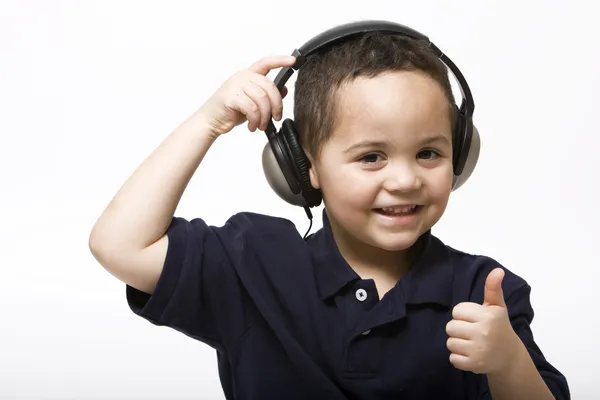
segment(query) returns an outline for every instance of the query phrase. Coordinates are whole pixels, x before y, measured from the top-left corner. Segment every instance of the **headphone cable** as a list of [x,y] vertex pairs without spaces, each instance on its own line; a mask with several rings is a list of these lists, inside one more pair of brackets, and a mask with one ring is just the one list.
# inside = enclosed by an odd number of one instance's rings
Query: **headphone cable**
[[312,227],[313,221],[313,217],[309,207],[305,205],[304,209],[309,220],[310,221],[309,226],[309,227],[303,238],[306,242],[307,241],[309,237],[308,235]]

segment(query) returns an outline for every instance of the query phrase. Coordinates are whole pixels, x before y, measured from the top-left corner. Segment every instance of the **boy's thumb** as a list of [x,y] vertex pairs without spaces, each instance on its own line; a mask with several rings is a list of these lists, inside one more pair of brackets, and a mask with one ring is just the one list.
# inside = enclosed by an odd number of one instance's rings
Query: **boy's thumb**
[[486,279],[484,291],[484,306],[488,306],[491,305],[495,306],[506,307],[502,288],[501,284],[505,274],[504,270],[501,268],[496,268],[490,272]]

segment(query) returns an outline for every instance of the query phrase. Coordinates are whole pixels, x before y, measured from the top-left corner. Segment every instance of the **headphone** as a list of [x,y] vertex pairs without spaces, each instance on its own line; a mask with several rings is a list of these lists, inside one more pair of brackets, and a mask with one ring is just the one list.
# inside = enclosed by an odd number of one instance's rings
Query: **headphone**
[[[307,57],[320,51],[323,47],[358,34],[376,31],[426,41],[433,52],[446,66],[458,82],[462,96],[461,106],[454,105],[456,121],[452,131],[453,153],[453,191],[462,186],[471,175],[478,161],[480,149],[480,137],[477,129],[473,124],[472,117],[474,109],[474,103],[470,89],[463,75],[453,62],[423,34],[406,26],[387,21],[375,20],[369,20],[342,24],[318,34],[292,53],[296,60],[294,66],[282,68],[273,81],[281,93],[286,82],[306,61]],[[311,185],[309,173],[310,163],[300,144],[297,126],[292,119],[286,118],[282,123],[281,128],[278,132],[271,118],[265,131],[268,140],[262,152],[262,163],[265,176],[272,190],[281,198],[290,204],[303,207],[311,220],[310,207],[320,206],[322,199],[321,191]]]

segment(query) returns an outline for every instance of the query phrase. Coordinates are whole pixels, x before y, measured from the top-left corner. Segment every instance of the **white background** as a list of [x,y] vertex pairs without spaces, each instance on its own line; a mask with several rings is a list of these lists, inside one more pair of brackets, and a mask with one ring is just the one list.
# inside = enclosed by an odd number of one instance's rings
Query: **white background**
[[[480,163],[470,181],[453,195],[446,215],[433,232],[445,242],[464,251],[492,256],[533,285],[534,335],[548,359],[566,375],[575,399],[600,398],[598,379],[598,310],[600,194],[598,111],[600,92],[597,12],[592,1],[356,1],[351,5],[346,1],[185,1],[0,1],[0,154],[1,192],[0,269],[0,399],[223,399],[213,350],[174,331],[154,326],[131,313],[125,301],[125,287],[95,262],[88,249],[88,235],[96,218],[134,168],[182,121],[194,111],[230,74],[267,54],[287,54],[323,29],[356,19],[391,19],[424,32],[459,65],[470,83],[476,102],[475,119],[483,138]],[[222,224],[233,212],[251,211],[283,216],[294,221],[303,234],[308,225],[304,212],[280,201],[270,190],[262,174],[260,152],[266,140],[262,132],[250,134],[244,125],[215,143],[191,183],[176,213],[183,217],[201,216],[212,224]],[[290,117],[292,95],[285,102]],[[322,226],[318,209],[315,228]]]

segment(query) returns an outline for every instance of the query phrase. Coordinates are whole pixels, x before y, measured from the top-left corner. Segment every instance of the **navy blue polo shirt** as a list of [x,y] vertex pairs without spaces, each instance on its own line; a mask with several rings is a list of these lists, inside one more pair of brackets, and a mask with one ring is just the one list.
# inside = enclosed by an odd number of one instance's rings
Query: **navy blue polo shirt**
[[[486,276],[500,264],[487,257],[467,254],[448,247],[429,232],[422,236],[423,250],[409,272],[380,299],[373,280],[360,278],[343,259],[336,246],[325,210],[322,228],[305,242],[292,222],[282,218],[250,213],[237,213],[222,226],[209,226],[201,219],[174,218],[168,230],[169,244],[163,271],[151,297],[127,285],[127,300],[133,312],[157,325],[169,327],[216,349],[220,379],[227,399],[330,399],[491,399],[485,376],[458,370],[448,360],[446,325],[452,318],[452,306],[464,301],[482,303]],[[534,314],[530,302],[530,286],[521,278],[506,269],[503,289],[513,327],[527,347],[537,368],[557,399],[569,399],[569,390],[564,376],[546,360],[534,340],[530,326]]]

